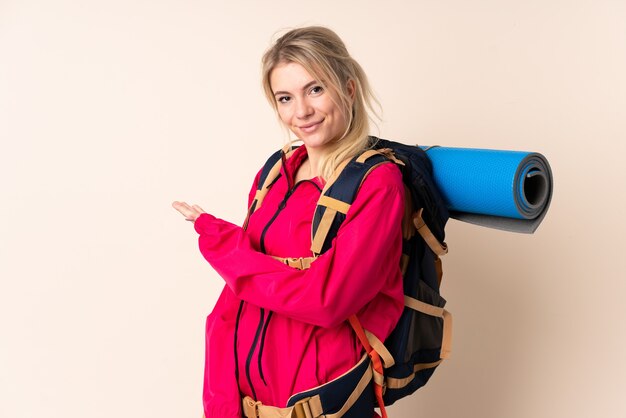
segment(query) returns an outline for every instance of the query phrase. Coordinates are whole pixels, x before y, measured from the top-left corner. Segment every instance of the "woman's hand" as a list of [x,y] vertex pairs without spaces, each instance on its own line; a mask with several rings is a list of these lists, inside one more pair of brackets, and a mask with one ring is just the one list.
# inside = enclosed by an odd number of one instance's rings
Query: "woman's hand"
[[201,214],[206,212],[202,208],[197,205],[190,205],[185,202],[174,201],[172,204],[173,207],[184,216],[187,221],[195,222],[195,221]]

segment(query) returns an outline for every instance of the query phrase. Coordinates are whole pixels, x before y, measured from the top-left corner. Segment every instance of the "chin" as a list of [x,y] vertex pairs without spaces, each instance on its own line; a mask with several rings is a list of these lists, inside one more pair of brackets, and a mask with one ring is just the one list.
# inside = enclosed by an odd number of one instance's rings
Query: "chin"
[[315,140],[303,139],[303,143],[308,147],[306,148],[320,148],[325,147],[332,141],[326,140]]

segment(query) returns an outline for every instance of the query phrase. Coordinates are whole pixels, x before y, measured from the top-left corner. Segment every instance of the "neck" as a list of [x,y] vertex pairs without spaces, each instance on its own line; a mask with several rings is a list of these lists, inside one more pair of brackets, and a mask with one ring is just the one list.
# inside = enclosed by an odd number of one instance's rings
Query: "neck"
[[323,154],[319,153],[314,150],[307,149],[308,159],[308,166],[309,174],[310,178],[316,177],[320,175],[319,167],[319,163],[323,155]]
[[301,165],[297,172],[296,180],[302,180],[309,179],[317,177],[321,175],[320,168],[320,160],[327,154],[323,150],[312,148],[311,149],[307,148],[307,158]]

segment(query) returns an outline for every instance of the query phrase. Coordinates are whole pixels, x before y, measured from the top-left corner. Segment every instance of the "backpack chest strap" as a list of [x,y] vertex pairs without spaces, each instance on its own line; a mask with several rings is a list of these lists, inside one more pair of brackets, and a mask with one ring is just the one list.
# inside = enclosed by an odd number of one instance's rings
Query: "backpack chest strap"
[[315,262],[316,257],[308,257],[290,258],[286,258],[273,256],[271,257],[289,266],[301,270],[309,269],[314,260]]

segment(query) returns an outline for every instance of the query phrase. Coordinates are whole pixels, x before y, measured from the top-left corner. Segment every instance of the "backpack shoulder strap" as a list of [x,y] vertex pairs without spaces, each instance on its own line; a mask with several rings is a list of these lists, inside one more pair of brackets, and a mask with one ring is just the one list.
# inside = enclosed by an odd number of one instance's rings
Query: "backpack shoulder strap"
[[312,243],[311,250],[316,257],[330,248],[331,244],[344,220],[349,209],[355,198],[362,183],[367,176],[376,166],[389,161],[387,157],[379,151],[370,149],[355,157],[342,163],[335,171],[325,186],[316,208],[313,220],[312,231]]

